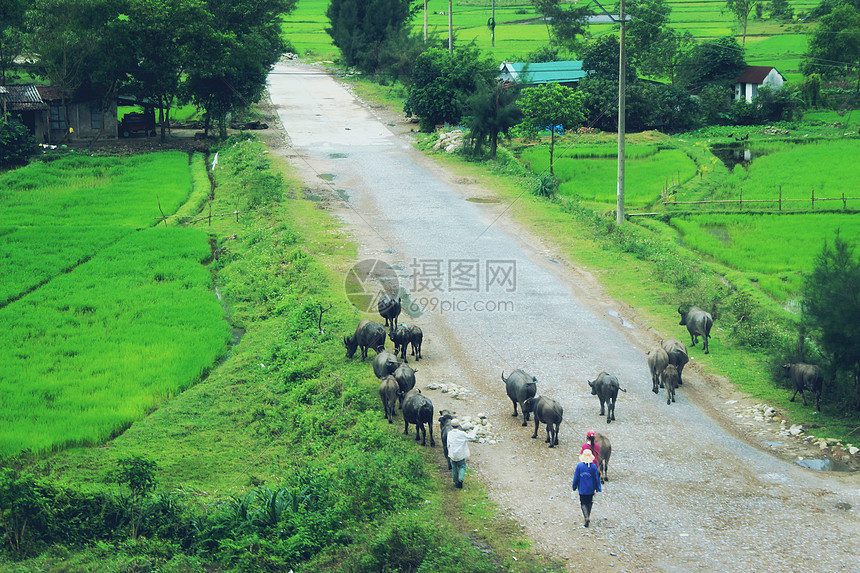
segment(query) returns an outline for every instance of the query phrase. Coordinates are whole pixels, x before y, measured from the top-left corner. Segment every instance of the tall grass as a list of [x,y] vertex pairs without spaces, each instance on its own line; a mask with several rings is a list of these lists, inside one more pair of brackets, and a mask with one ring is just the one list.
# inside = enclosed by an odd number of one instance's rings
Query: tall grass
[[710,215],[672,217],[671,224],[682,232],[684,245],[712,257],[728,266],[742,271],[763,290],[782,303],[788,302],[799,295],[805,272],[814,266],[814,262],[826,241],[832,242],[837,230],[843,239],[854,242],[860,241],[860,221],[855,215],[826,214],[780,215]]
[[197,381],[224,351],[229,333],[222,309],[211,290],[211,275],[201,264],[210,255],[207,235],[200,231],[160,227],[135,233],[107,248],[69,274],[61,274],[32,293],[0,310],[0,346],[9,352],[0,365],[0,455],[10,455],[26,449],[41,452],[73,444],[96,444],[119,432],[164,400]]
[[[810,199],[813,189],[817,198],[838,198],[844,193],[846,197],[860,197],[860,173],[857,169],[858,143],[855,139],[832,141],[816,141],[805,144],[788,144],[774,152],[755,159],[748,169],[737,167],[727,183],[727,192],[732,198],[737,197],[742,188],[744,198],[755,199],[777,199],[781,188],[783,199]],[[830,203],[825,208],[841,208],[841,203],[837,205]],[[857,208],[860,204],[855,200],[852,207]],[[811,204],[805,204],[803,208],[809,208]]]
[[[580,149],[573,146],[561,151],[554,161],[554,173],[561,182],[560,193],[565,196],[575,197],[588,202],[605,203],[608,209],[614,207],[617,193],[617,150],[608,146],[588,147]],[[696,175],[696,165],[685,153],[677,149],[667,149],[652,145],[630,146],[627,157],[625,175],[626,203],[632,208],[645,207],[659,200],[663,189],[667,182],[687,181]],[[549,157],[548,144],[530,148],[522,152],[521,157],[536,174],[549,170]]]

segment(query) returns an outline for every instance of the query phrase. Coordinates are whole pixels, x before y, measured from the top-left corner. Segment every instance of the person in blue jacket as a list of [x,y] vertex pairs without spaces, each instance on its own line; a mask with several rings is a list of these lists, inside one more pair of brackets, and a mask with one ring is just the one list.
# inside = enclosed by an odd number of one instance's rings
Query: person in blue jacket
[[579,458],[581,462],[577,464],[572,484],[572,489],[578,491],[579,495],[581,508],[584,518],[584,527],[589,527],[593,498],[594,494],[601,491],[601,485],[598,467],[594,463],[594,455],[590,449],[586,449],[581,452]]

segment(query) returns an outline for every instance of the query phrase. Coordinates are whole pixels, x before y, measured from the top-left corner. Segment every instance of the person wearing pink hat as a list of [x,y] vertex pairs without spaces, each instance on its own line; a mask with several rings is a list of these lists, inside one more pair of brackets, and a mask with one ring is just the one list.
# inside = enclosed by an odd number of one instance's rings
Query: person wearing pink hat
[[595,438],[596,434],[594,430],[589,430],[587,433],[587,438],[586,442],[582,445],[580,454],[587,449],[591,450],[594,456],[595,464],[597,464],[600,458],[599,455],[599,445],[595,443]]
[[585,449],[579,456],[580,463],[577,464],[572,484],[572,489],[579,492],[581,510],[584,517],[584,527],[589,527],[590,521],[590,516],[594,493],[602,491],[598,467],[594,463],[595,457],[590,449]]

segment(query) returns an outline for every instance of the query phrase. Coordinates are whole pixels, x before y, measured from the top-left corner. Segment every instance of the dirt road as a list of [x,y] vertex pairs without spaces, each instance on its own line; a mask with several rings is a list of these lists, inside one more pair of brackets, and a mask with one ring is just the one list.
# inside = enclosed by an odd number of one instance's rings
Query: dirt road
[[[703,375],[699,365],[707,360],[695,348],[675,404],[667,407],[665,393],[654,396],[644,355],[659,337],[625,305],[608,298],[590,274],[567,263],[536,236],[510,220],[509,213],[480,182],[452,176],[410,145],[407,124],[360,103],[341,85],[316,67],[280,63],[270,77],[270,96],[288,136],[281,150],[303,175],[308,193],[327,203],[361,244],[361,258],[382,260],[396,270],[401,290],[418,308],[400,319],[423,327],[425,359],[418,363],[418,384],[438,409],[449,408],[462,417],[486,414],[494,443],[475,444],[467,482],[480,478],[504,513],[518,521],[541,552],[570,562],[570,568],[613,566],[614,571],[662,571],[781,572],[860,571],[859,524],[860,473],[814,472],[791,462],[805,446],[778,434],[779,425],[742,416],[752,404],[717,379]],[[558,448],[550,449],[514,416],[499,373],[521,367],[538,378],[538,392],[563,404],[565,415]],[[595,429],[612,439],[613,452],[604,493],[597,494],[591,528],[584,529],[569,483],[586,430]],[[618,400],[616,421],[608,426],[587,383],[603,370],[616,375],[627,390]],[[457,395],[428,387],[431,382],[465,390]],[[682,328],[665,336],[685,336]]]

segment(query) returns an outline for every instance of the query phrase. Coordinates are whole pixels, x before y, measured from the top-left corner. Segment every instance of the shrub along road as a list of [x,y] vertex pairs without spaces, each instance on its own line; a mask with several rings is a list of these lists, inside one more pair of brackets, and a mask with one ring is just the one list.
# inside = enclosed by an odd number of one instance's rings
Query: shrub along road
[[[270,77],[270,96],[287,133],[287,143],[280,150],[297,167],[308,187],[352,231],[363,258],[383,260],[398,271],[400,287],[422,310],[400,320],[423,327],[425,358],[416,365],[418,385],[438,410],[448,407],[460,416],[486,415],[496,443],[474,444],[467,480],[482,479],[502,514],[516,519],[539,550],[577,566],[613,566],[615,571],[748,571],[751,563],[772,572],[860,570],[860,554],[854,542],[860,523],[860,473],[806,471],[791,461],[801,449],[780,457],[768,452],[768,442],[789,441],[777,434],[778,424],[738,425],[735,410],[748,400],[702,369],[708,358],[695,348],[675,403],[667,407],[665,393],[654,396],[644,355],[661,336],[639,320],[631,308],[606,296],[590,274],[565,262],[535,235],[513,221],[510,210],[477,182],[448,173],[412,147],[401,122],[361,103],[326,73],[312,66],[279,64]],[[538,378],[538,393],[558,400],[565,412],[557,449],[548,449],[542,426],[538,440],[530,439],[535,427],[522,428],[505,393],[499,373],[521,367]],[[596,498],[590,529],[583,528],[577,500],[571,499],[570,484],[579,448],[589,428],[606,434],[614,444],[607,485]],[[619,395],[616,421],[607,425],[587,384],[603,370],[616,375],[628,391]],[[426,387],[434,382],[466,389],[458,398]],[[662,334],[688,341],[684,327]],[[450,481],[439,449],[440,477]]]

